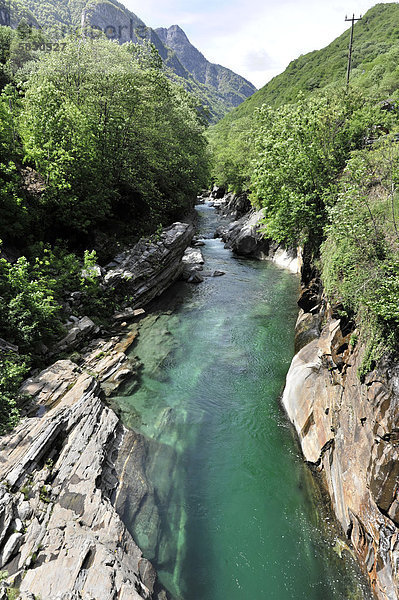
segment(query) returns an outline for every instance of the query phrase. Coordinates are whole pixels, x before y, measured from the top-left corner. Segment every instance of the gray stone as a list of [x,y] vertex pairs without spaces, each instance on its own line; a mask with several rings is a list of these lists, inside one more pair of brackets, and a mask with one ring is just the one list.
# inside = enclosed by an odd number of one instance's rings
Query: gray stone
[[23,534],[16,532],[11,535],[8,539],[3,549],[0,561],[0,568],[7,564],[7,563],[12,556],[17,553],[19,547],[22,540]]
[[74,350],[82,346],[84,342],[98,333],[99,329],[89,317],[83,317],[72,326],[67,335],[53,348],[54,352],[62,352]]
[[18,347],[0,338],[0,353],[18,353]]
[[[45,371],[24,387],[33,391],[49,409],[42,416],[26,419],[4,440],[0,457],[0,479],[7,482],[14,493],[6,492],[4,486],[0,488],[0,526],[0,535],[6,536],[2,554],[3,565],[19,552],[19,559],[10,562],[10,577],[23,569],[28,569],[20,584],[21,593],[26,597],[29,593],[46,600],[71,597],[84,587],[85,597],[97,600],[112,600],[118,593],[120,598],[150,598],[151,592],[139,576],[142,554],[125,527],[109,499],[119,482],[112,459],[118,455],[118,449],[127,433],[114,413],[102,403],[100,384],[89,374],[80,372],[69,361],[60,361],[65,368],[67,387],[58,380],[58,386],[65,391],[54,403],[54,385],[46,385],[58,370],[59,364]],[[25,533],[12,533],[13,513],[26,517]],[[150,566],[143,573],[148,583],[152,583]],[[30,498],[21,502],[21,489]],[[20,526],[19,518],[15,522],[16,528]]]
[[21,521],[24,522],[30,518],[32,514],[32,509],[29,502],[27,501],[21,501],[17,506],[17,513]]
[[198,272],[199,271],[194,270],[188,275],[187,282],[189,283],[198,284],[203,282],[204,280],[203,276]]
[[183,256],[182,261],[190,265],[200,265],[204,264],[204,259],[201,250],[197,248],[192,247],[188,247],[190,248],[187,248]]
[[104,281],[104,286],[128,294],[132,299],[131,309],[136,309],[146,304],[159,295],[181,276],[184,267],[182,258],[187,247],[190,243],[194,233],[193,226],[185,223],[175,223],[163,231],[157,244],[147,240],[141,240],[131,249],[117,256],[111,264],[107,266]]

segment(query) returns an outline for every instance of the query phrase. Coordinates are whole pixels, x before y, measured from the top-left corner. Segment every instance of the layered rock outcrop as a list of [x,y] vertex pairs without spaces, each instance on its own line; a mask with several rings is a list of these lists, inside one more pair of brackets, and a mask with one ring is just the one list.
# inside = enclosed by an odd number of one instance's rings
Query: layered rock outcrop
[[182,275],[184,268],[182,258],[194,235],[194,226],[186,223],[175,223],[163,231],[158,240],[141,240],[132,248],[120,254],[107,266],[104,281],[105,286],[122,292],[130,296],[130,306],[134,309],[146,304],[166,290],[172,282],[176,280]]
[[37,410],[36,416],[23,421],[12,434],[2,439],[0,471],[0,516],[1,569],[8,571],[10,583],[20,589],[21,599],[29,598],[31,594],[44,600],[75,598],[93,600],[122,598],[127,599],[152,598],[156,576],[151,564],[145,559],[114,508],[113,503],[120,480],[114,464],[128,436],[130,444],[132,434],[121,425],[116,415],[104,403],[99,381],[70,361],[60,361],[26,384],[23,392],[32,394]]
[[264,210],[253,210],[245,195],[236,195],[229,193],[218,201],[212,201],[215,208],[224,215],[235,220],[229,224],[223,225],[216,230],[216,236],[221,238],[225,243],[225,247],[230,249],[238,255],[263,260],[270,260],[294,273],[299,273],[302,265],[301,249],[287,249],[282,245],[264,237],[262,226],[264,215]]
[[[58,346],[58,350],[71,351],[79,347],[78,364],[67,360],[60,360],[38,375],[26,381],[20,392],[27,398],[26,417],[14,431],[0,440],[0,569],[7,573],[7,581],[0,585],[0,598],[5,595],[7,586],[19,591],[19,600],[103,600],[166,599],[166,593],[156,586],[156,572],[136,544],[123,517],[128,509],[140,515],[141,522],[148,523],[153,503],[151,486],[147,481],[143,459],[148,451],[147,442],[142,436],[126,429],[104,400],[127,379],[138,373],[140,365],[126,354],[138,335],[137,325],[131,325],[130,331],[122,330],[120,334],[87,341],[100,331],[89,318],[73,318],[68,334]],[[101,273],[102,285],[117,289],[128,297],[130,306],[114,316],[116,322],[140,317],[144,310],[136,309],[159,295],[182,274],[184,267],[182,258],[194,232],[192,225],[177,223],[163,231],[156,241],[144,240],[122,254]],[[18,350],[0,339],[0,351]]]
[[298,434],[305,459],[317,467],[322,474],[331,499],[333,509],[343,529],[354,548],[361,564],[368,575],[376,597],[382,600],[396,600],[399,596],[399,409],[399,367],[384,361],[361,382],[357,374],[365,349],[355,344],[356,336],[351,333],[352,325],[337,317],[332,310],[306,300],[306,295],[297,325],[299,350],[291,364],[283,397],[283,404]]

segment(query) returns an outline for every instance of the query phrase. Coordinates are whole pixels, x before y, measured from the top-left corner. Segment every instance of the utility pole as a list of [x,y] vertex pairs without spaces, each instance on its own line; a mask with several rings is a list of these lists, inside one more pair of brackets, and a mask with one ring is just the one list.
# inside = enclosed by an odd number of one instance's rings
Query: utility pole
[[354,32],[354,26],[355,22],[361,20],[362,18],[362,14],[359,18],[355,18],[355,17],[354,13],[351,18],[345,17],[345,21],[347,22],[351,22],[351,32],[349,48],[348,63],[347,73],[346,84],[348,89],[349,84],[351,68],[352,58],[353,40]]

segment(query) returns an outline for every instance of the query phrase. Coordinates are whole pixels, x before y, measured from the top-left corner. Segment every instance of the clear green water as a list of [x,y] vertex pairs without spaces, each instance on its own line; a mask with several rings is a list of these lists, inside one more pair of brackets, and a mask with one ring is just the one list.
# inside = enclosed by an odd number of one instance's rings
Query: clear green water
[[[161,582],[173,598],[187,600],[317,600],[369,598],[364,583],[348,553],[343,561],[334,550],[335,538],[324,512],[318,511],[308,469],[304,465],[291,429],[278,401],[293,352],[293,333],[297,310],[298,278],[271,264],[233,258],[219,240],[207,239],[203,251],[207,270],[226,270],[225,277],[208,279],[201,285],[177,284],[153,306],[151,314],[142,321],[139,340],[133,351],[144,364],[140,385],[117,398],[125,423],[148,437],[147,476],[154,486],[153,506],[129,524],[137,542],[158,569]],[[219,218],[210,207],[198,208],[202,234],[213,234]]]

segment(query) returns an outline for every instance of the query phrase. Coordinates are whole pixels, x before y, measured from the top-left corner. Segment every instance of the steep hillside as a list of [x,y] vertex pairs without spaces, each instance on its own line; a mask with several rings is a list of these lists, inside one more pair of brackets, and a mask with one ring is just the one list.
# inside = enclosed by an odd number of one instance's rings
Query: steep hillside
[[[257,92],[231,112],[210,131],[210,137],[216,154],[224,156],[223,161],[231,164],[231,170],[234,174],[237,170],[237,155],[244,160],[248,154],[249,150],[246,140],[255,109],[265,104],[275,107],[294,102],[300,93],[309,96],[327,87],[341,87],[345,86],[349,37],[349,29],[322,50],[306,54],[291,62],[285,71],[273,79]],[[359,22],[355,24],[354,45],[351,80],[352,85],[384,99],[394,92],[399,87],[399,3],[378,4],[368,11]],[[220,164],[215,177],[220,177]],[[241,175],[238,182],[243,181]]]
[[[105,31],[108,37],[116,38],[121,43],[129,41],[138,42],[146,38],[154,44],[168,69],[170,76],[181,84],[201,101],[212,122],[216,122],[232,109],[255,92],[256,88],[242,77],[223,67],[211,64],[188,40],[185,34],[177,25],[167,30],[161,29],[156,31],[149,27],[137,16],[115,0],[11,0],[11,23],[15,27],[23,16],[36,26],[38,23],[48,31],[59,37],[79,28],[83,24]],[[196,60],[185,60],[189,52]],[[184,39],[183,45],[177,42]],[[180,51],[184,45],[184,52]]]
[[[285,71],[273,79],[230,114],[225,121],[232,122],[242,118],[252,113],[254,109],[265,104],[275,106],[294,101],[300,91],[308,94],[327,85],[344,83],[347,65],[349,29],[326,47],[321,50],[308,53],[291,62]],[[399,3],[390,3],[386,4],[378,4],[368,11],[361,20],[355,24],[355,41],[352,64],[353,68],[352,81],[355,81],[374,60],[390,50],[399,42]]]

